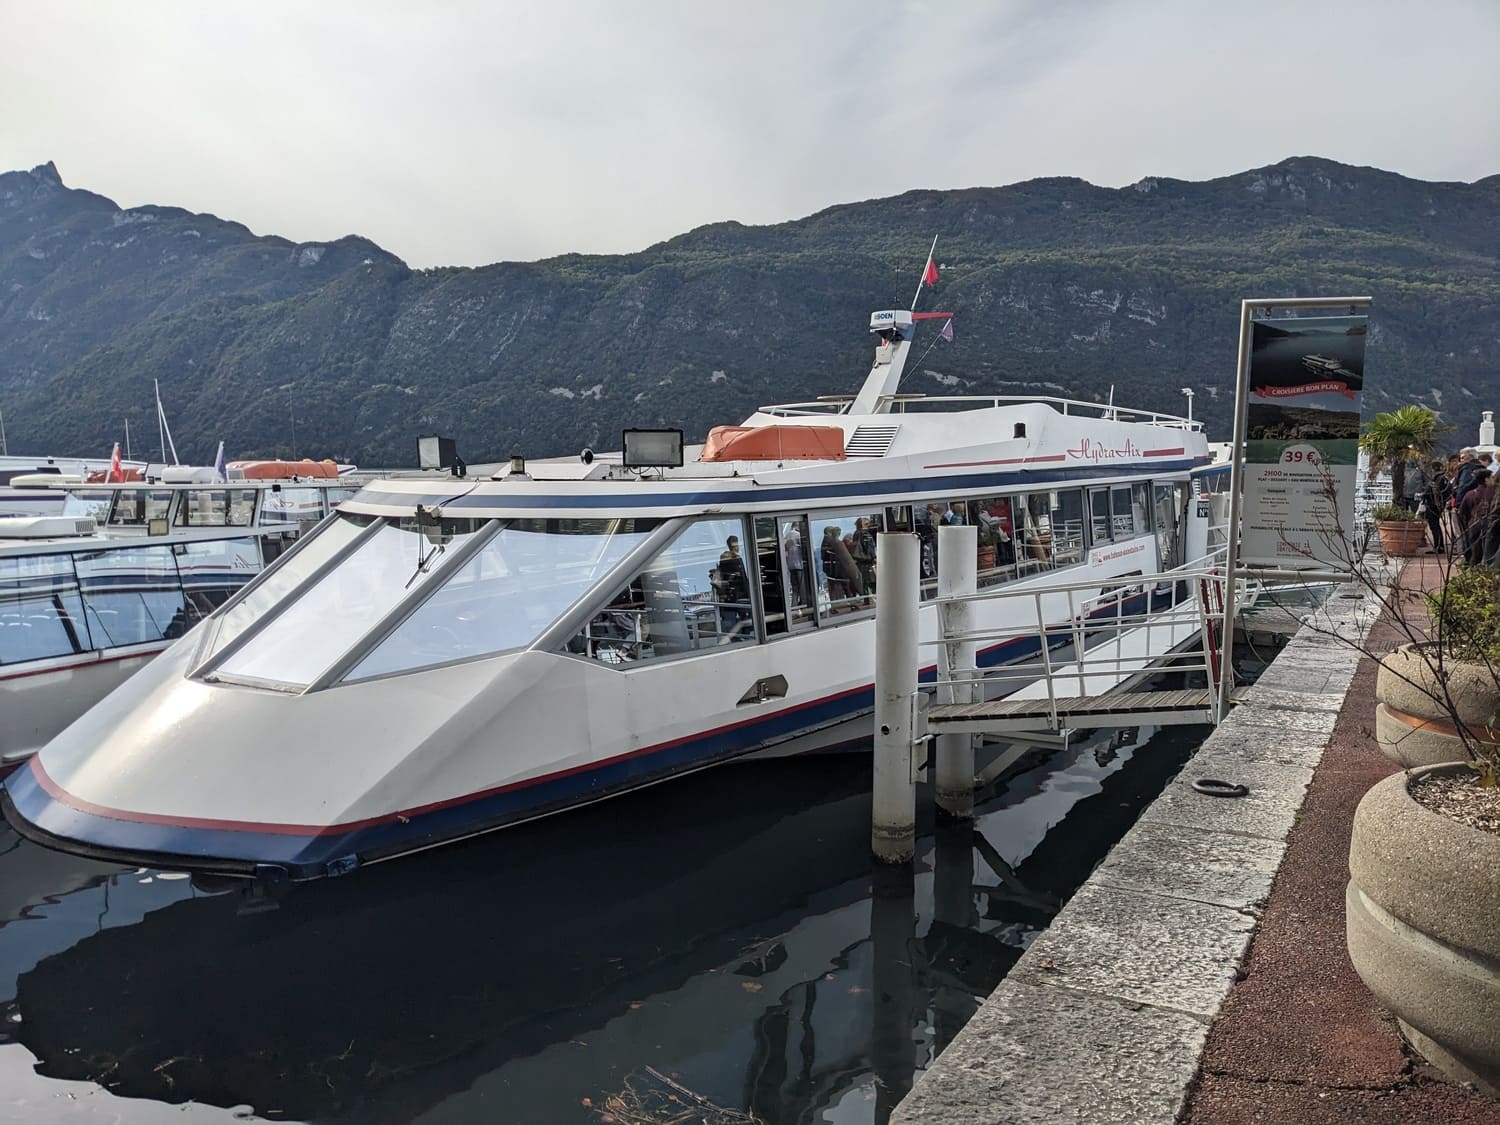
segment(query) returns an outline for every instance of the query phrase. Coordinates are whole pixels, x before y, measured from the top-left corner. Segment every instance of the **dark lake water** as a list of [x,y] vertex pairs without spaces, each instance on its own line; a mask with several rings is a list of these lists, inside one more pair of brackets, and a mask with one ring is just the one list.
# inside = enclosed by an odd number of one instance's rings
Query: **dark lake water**
[[1065,750],[1036,754],[986,791],[973,826],[935,829],[927,816],[911,873],[878,870],[869,858],[870,758],[858,755],[726,766],[614,801],[292,891],[274,907],[176,875],[112,867],[42,850],[0,826],[0,1120],[127,1123],[260,1119],[347,1122],[597,1123],[627,1103],[629,1121],[705,1099],[700,1121],[879,1123],[1091,870],[1194,750],[1203,728],[1142,729],[1078,738]]

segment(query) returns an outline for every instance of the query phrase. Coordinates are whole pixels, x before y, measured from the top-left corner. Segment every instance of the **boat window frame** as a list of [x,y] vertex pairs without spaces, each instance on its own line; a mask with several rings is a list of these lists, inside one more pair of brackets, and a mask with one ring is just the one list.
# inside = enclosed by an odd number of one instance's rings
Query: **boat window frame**
[[[281,568],[284,559],[290,559],[327,529],[335,525],[333,521],[324,521],[266,566],[232,598],[216,609],[208,620],[215,624],[212,630],[206,630],[195,654],[195,664],[187,677],[208,682],[219,682],[215,671],[227,659],[257,635],[268,622],[280,616],[286,607],[296,602],[329,571],[340,564],[383,526],[385,517],[375,516],[352,539],[306,576],[301,584],[279,603],[249,625],[221,648],[213,649],[225,614],[239,604],[263,583],[269,573]],[[350,513],[351,519],[361,518],[362,513]]]
[[[76,619],[72,609],[60,604],[54,607],[54,617],[68,638],[70,651],[1,662],[0,667],[6,670],[43,661],[70,660],[80,656],[101,651],[95,644],[88,620],[87,608],[82,598],[82,586],[71,552],[40,552],[35,554],[20,554],[8,556],[2,562],[36,560],[40,559],[61,560],[64,569],[56,569],[49,573],[49,579],[63,573],[72,578],[72,597],[78,601]],[[68,595],[53,592],[48,600],[60,602]]]
[[[323,690],[334,687],[359,685],[466,664],[527,651],[549,651],[553,646],[551,638],[560,623],[576,612],[594,592],[616,581],[617,572],[650,545],[676,517],[638,517],[658,520],[658,526],[646,533],[646,538],[611,567],[555,621],[542,629],[530,643],[515,648],[457,656],[451,659],[410,668],[401,668],[362,677],[356,681],[344,679],[431,597],[438,595],[451,576],[447,571],[447,564],[433,575],[434,587],[419,596],[408,612],[393,621],[385,618],[375,627],[381,631],[381,636],[366,647],[363,642],[357,646],[358,656],[343,669],[332,668],[316,681],[307,690]],[[478,554],[491,539],[502,534],[516,520],[539,518],[569,520],[631,518],[616,516],[593,517],[576,515],[540,517],[527,513],[491,518],[497,527],[456,564],[454,573]],[[388,617],[399,612],[399,606]]]
[[[739,539],[742,545],[747,542],[745,529],[759,513],[746,510],[731,512],[715,510],[668,518],[661,527],[619,564],[594,590],[608,593],[606,597],[580,601],[532,644],[531,649],[542,650],[547,642],[547,651],[597,667],[623,673],[711,655],[721,651],[744,651],[748,645],[741,643],[690,650],[618,664],[603,661],[584,653],[569,651],[566,646],[583,628],[610,605],[658,555],[671,548],[695,523],[713,520],[737,520],[740,524]],[[745,561],[754,631],[746,639],[750,649],[766,644],[769,638],[765,634],[763,609],[758,584],[760,571],[742,550],[741,558]],[[561,629],[571,621],[572,627],[565,631]]]
[[[416,520],[419,516],[414,512],[410,514],[375,516],[367,529],[308,576],[275,607],[274,612],[269,611],[225,646],[225,650],[239,651],[239,642],[252,632],[257,635],[323,582],[335,565],[341,565],[350,555],[383,530],[403,520]],[[480,525],[471,534],[471,538],[449,558],[445,550],[443,562],[430,570],[418,572],[427,574],[427,580],[408,589],[396,604],[405,604],[417,594],[427,594],[438,588],[433,584],[448,579],[453,559],[462,556],[467,560],[466,551],[472,541],[488,540],[502,520],[495,517],[444,516],[434,508],[433,514],[439,518],[471,519]],[[329,667],[340,663],[342,656],[305,683],[283,680],[273,680],[240,672],[220,672],[222,651],[215,654],[215,670],[204,676],[205,682],[258,687],[272,687],[291,694],[305,695],[326,676]],[[359,633],[350,648],[358,648],[367,633]],[[383,624],[390,611],[379,619]]]
[[527,651],[543,651],[583,661],[592,666],[617,668],[583,654],[567,651],[566,644],[626,588],[639,570],[701,515],[663,516],[661,525],[648,534],[644,541],[625,556],[597,582],[590,594],[608,593],[608,597],[582,597],[553,623],[542,631]]
[[[416,584],[339,658],[300,690],[301,695],[339,685],[345,675],[350,673],[412,613],[430,597],[438,593],[456,570],[465,565],[510,523],[510,517],[491,517],[471,538],[433,570],[427,583]],[[364,683],[484,658],[496,654],[488,653],[415,668],[401,669],[352,682]]]

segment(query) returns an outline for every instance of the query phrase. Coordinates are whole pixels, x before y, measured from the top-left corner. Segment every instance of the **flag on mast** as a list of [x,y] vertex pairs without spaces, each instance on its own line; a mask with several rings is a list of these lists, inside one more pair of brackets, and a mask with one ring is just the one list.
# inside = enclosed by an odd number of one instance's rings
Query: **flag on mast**
[[928,287],[934,286],[938,278],[938,271],[935,261],[935,253],[937,238],[936,234],[929,250],[929,255],[911,305],[913,312],[920,298],[922,289],[924,285]]
[[107,482],[123,482],[125,478],[121,459],[120,442],[115,442],[113,448],[110,467],[106,478]]
[[221,439],[219,443],[213,468],[214,472],[215,481],[220,482],[227,482],[227,473],[224,456],[224,443]]
[[950,317],[945,323],[940,333],[940,337],[945,341],[952,342],[954,338],[954,334],[952,318]]

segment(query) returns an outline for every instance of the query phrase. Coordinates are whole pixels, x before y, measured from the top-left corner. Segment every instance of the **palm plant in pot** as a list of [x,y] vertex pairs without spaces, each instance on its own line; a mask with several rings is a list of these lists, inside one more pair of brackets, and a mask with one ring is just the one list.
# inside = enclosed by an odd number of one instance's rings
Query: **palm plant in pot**
[[1393,504],[1380,507],[1373,513],[1386,555],[1401,556],[1416,554],[1423,541],[1423,524],[1414,512],[1402,507],[1408,465],[1426,460],[1433,450],[1439,430],[1435,413],[1422,405],[1404,405],[1390,412],[1377,414],[1366,426],[1359,440],[1360,447],[1369,457],[1369,476],[1372,481],[1380,472],[1389,469],[1391,476]]
[[1346,893],[1347,943],[1352,962],[1367,986],[1397,1018],[1412,1045],[1443,1070],[1500,1098],[1500,787],[1500,571],[1477,566],[1452,572],[1443,587],[1426,595],[1426,615],[1412,612],[1418,603],[1399,583],[1381,600],[1411,641],[1381,660],[1376,723],[1383,750],[1412,767],[1371,787],[1355,813],[1350,849],[1350,880]]
[[1409,509],[1397,504],[1384,504],[1376,507],[1371,513],[1380,537],[1382,550],[1389,557],[1405,557],[1417,555],[1426,542],[1426,525],[1424,519],[1413,509]]

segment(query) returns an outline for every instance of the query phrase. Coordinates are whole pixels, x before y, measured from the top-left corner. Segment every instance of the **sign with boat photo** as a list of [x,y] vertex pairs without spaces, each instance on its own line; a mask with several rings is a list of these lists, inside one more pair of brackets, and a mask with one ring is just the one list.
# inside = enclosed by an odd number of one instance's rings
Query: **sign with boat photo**
[[1268,318],[1252,321],[1247,413],[1242,561],[1254,565],[1338,564],[1347,560],[1350,549],[1346,541],[1353,529],[1353,506],[1367,322],[1364,315]]

